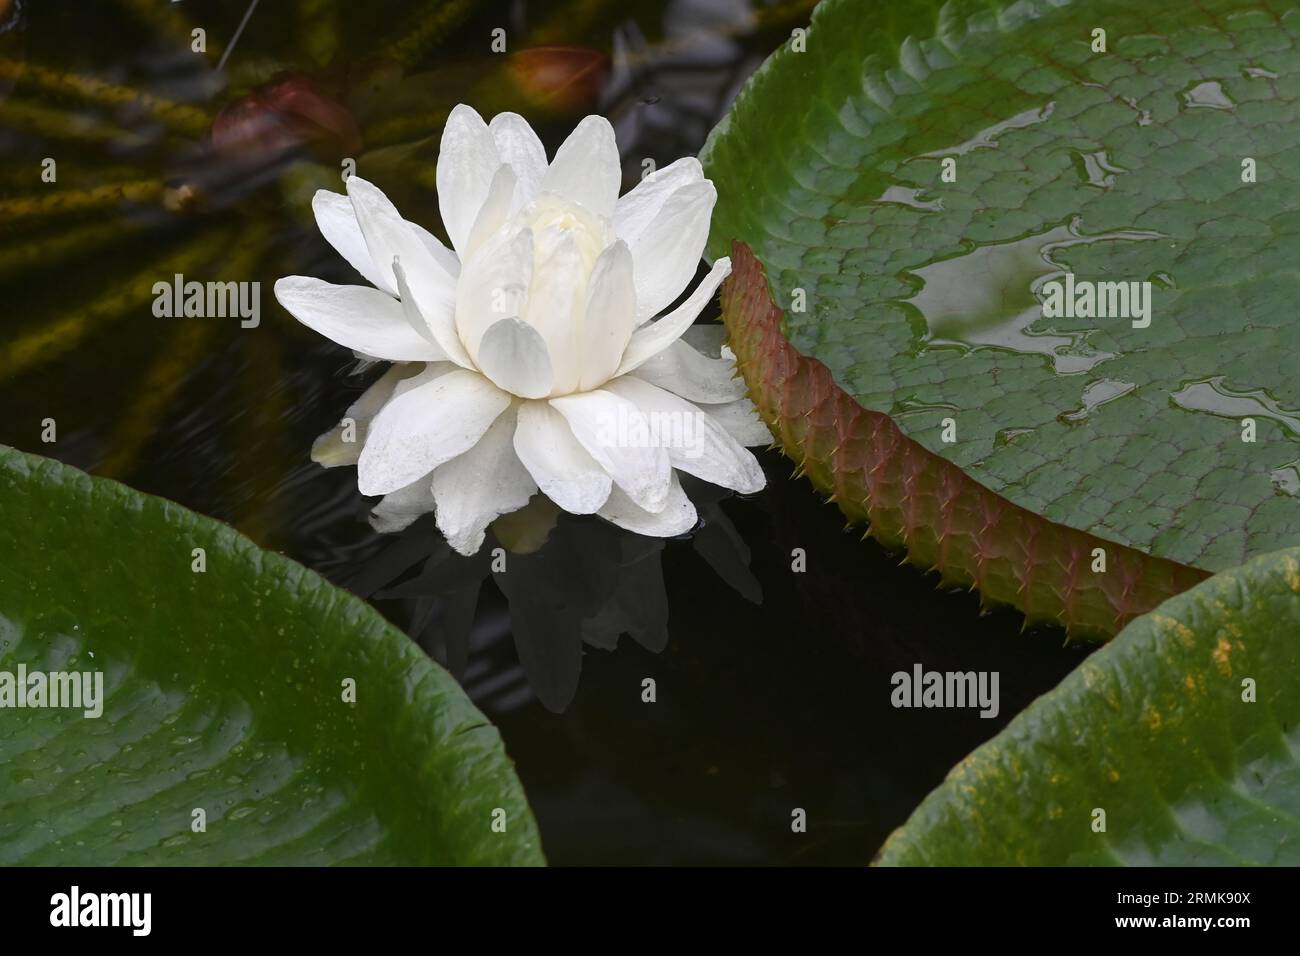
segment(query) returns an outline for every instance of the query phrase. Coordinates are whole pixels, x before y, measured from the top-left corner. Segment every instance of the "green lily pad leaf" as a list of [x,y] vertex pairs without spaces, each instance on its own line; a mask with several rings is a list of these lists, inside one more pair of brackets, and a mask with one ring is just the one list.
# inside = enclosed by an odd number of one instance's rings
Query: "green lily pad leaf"
[[1058,686],[1017,716],[1003,732],[965,758],[884,845],[878,862],[888,865],[1300,865],[1300,649],[1300,547],[1262,556],[1207,580],[1130,624],[1112,643],[1096,652]]
[[781,311],[772,303],[761,267],[747,246],[737,241],[732,251],[733,273],[723,288],[722,305],[730,342],[756,408],[786,452],[796,457],[804,474],[835,501],[851,521],[867,523],[867,533],[889,548],[904,550],[908,562],[938,572],[944,586],[978,588],[982,606],[1011,605],[1024,612],[1027,624],[1045,622],[1061,624],[1070,638],[1108,639],[1127,622],[1205,578],[1207,572],[1146,554],[1052,522],[989,491],[950,462],[906,436],[890,416],[867,409],[836,384],[824,363],[800,354],[781,333]]
[[[905,436],[1011,504],[1061,526],[1188,566],[1215,572],[1300,540],[1300,327],[1294,315],[1300,282],[1300,9],[1282,0],[1109,2],[1105,0],[935,0],[882,4],[867,0],[824,0],[805,36],[795,35],[752,79],[701,154],[719,193],[709,252],[728,255],[733,241],[748,243],[764,268],[790,344],[828,368],[836,384],[865,409],[890,416]],[[1073,310],[1053,317],[1053,282],[1074,282]],[[785,383],[749,377],[758,403]],[[825,467],[824,451],[796,446],[787,451]],[[1085,288],[1105,298],[1105,316],[1096,297],[1087,315]]]
[[[543,862],[536,825],[497,732],[445,672],[367,605],[294,562],[261,549],[223,524],[61,464],[0,446],[0,742],[0,864],[535,864]],[[35,675],[92,674],[74,685],[91,693],[76,707],[48,706],[73,701],[73,684],[63,682],[58,695]],[[39,703],[34,688],[46,685],[45,708],[15,708],[18,674],[26,674],[25,704]]]

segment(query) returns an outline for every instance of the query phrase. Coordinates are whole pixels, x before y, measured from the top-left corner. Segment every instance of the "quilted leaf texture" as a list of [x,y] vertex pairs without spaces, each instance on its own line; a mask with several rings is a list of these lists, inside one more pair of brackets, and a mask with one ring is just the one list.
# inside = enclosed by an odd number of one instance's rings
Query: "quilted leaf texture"
[[[722,292],[729,339],[755,405],[784,450],[798,461],[815,486],[830,496],[852,522],[866,522],[867,533],[887,547],[905,550],[907,562],[939,571],[945,584],[978,588],[985,604],[1014,606],[1024,611],[1027,623],[1061,623],[1072,636],[1101,639],[1114,635],[1126,623],[1207,576],[1203,571],[1142,553],[1054,523],[982,487],[959,468],[907,436],[889,416],[864,408],[836,384],[824,363],[798,353],[781,332],[782,312],[772,303],[759,263],[745,245],[734,245],[732,276]],[[1105,551],[1105,572],[1094,572],[1096,548]]]
[[[1300,279],[1300,8],[1279,0],[1208,0],[1193,7],[1167,0],[1138,5],[1097,0],[921,0],[907,5],[825,0],[806,34],[783,46],[752,79],[701,155],[720,192],[709,251],[720,256],[742,241],[758,260],[733,275],[724,318],[759,407],[820,409],[813,428],[782,419],[776,429],[784,447],[853,520],[873,519],[872,533],[953,582],[979,586],[989,601],[1019,606],[1031,620],[1056,619],[1077,633],[1110,634],[1132,615],[1210,573],[1300,540],[1300,326],[1293,315]],[[1054,312],[1053,283],[1107,295]],[[1092,581],[1082,558],[1105,547],[1108,579]],[[889,426],[911,441],[901,463],[871,457],[893,454]],[[782,343],[742,328],[769,318]],[[798,357],[816,360],[825,375],[801,372]],[[874,481],[842,475],[850,460]],[[937,503],[922,516],[917,487]],[[874,477],[907,466],[892,484]],[[796,396],[805,382],[829,391]]]

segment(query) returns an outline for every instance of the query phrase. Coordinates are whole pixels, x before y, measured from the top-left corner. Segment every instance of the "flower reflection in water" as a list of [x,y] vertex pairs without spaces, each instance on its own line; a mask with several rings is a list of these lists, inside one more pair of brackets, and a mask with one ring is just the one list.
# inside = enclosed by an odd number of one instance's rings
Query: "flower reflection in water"
[[[670,613],[663,575],[664,540],[629,533],[593,516],[573,516],[551,510],[549,531],[546,513],[536,516],[546,534],[541,542],[514,527],[494,525],[488,543],[473,556],[458,555],[446,543],[426,517],[400,533],[381,552],[339,582],[370,599],[397,602],[391,616],[404,621],[413,637],[461,680],[476,699],[493,698],[494,711],[525,705],[533,694],[552,712],[564,711],[577,691],[584,646],[612,651],[624,634],[655,654],[667,647]],[[702,520],[693,534],[684,537],[724,584],[755,604],[761,602],[763,592],[749,568],[750,552],[721,506],[729,491],[686,477],[683,482]],[[503,637],[511,632],[520,667],[475,672],[470,659]],[[490,614],[491,596],[484,587],[490,579],[509,605],[506,616]],[[523,553],[502,546],[502,538]]]

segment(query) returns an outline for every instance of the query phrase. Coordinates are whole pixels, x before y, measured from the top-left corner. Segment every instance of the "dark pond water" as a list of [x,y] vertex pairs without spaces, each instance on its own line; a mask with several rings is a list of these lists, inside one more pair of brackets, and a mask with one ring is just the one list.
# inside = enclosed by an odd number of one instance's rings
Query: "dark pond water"
[[[545,547],[494,579],[484,560],[453,558],[427,521],[396,537],[373,533],[351,469],[324,471],[307,460],[311,440],[333,424],[368,381],[345,351],[303,330],[273,303],[269,284],[290,272],[353,281],[313,228],[306,203],[318,185],[336,189],[343,156],[387,190],[408,217],[436,226],[432,170],[443,117],[460,100],[486,113],[515,109],[537,123],[552,149],[584,112],[602,111],[617,124],[629,186],[647,157],[661,164],[697,150],[739,84],[792,27],[805,22],[811,4],[717,0],[537,2],[262,0],[234,49],[226,48],[248,5],[235,2],[0,0],[0,199],[7,214],[0,221],[0,442],[57,458],[219,518],[363,595],[457,673],[473,699],[501,729],[537,814],[553,863],[863,863],[955,762],[1077,665],[1084,653],[1050,628],[1022,634],[1017,614],[982,615],[973,595],[938,593],[933,581],[852,534],[777,452],[763,453],[769,489],[747,501],[692,487],[705,523],[692,538],[661,543],[635,539],[590,520],[562,520]],[[1000,671],[1001,714],[987,721],[972,711],[906,711],[889,706],[890,674],[920,662],[928,669]],[[236,319],[159,319],[151,313],[153,283],[178,271],[197,279],[261,280],[264,292],[260,325],[244,330]],[[56,160],[61,193],[83,196],[80,208],[44,205],[38,181],[46,157]],[[792,809],[808,811],[808,833],[791,833]],[[206,29],[207,53],[189,52],[193,28]],[[44,419],[57,421],[58,442],[41,442]],[[507,53],[490,51],[494,29],[506,30]],[[642,702],[644,679],[656,680],[656,702]],[[792,550],[807,553],[807,571],[792,571]],[[14,92],[11,74],[22,62],[29,78]],[[167,108],[138,98],[141,93],[182,104]]]

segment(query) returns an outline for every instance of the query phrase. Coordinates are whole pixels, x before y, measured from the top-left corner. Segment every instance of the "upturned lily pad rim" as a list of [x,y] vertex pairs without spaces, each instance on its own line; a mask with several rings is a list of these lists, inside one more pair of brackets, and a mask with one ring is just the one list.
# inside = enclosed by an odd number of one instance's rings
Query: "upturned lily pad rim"
[[[874,865],[1186,865],[1300,862],[1300,819],[1294,799],[1288,812],[1268,805],[1241,780],[1248,772],[1261,788],[1278,766],[1288,764],[1294,781],[1300,705],[1300,550],[1299,546],[1263,555],[1212,577],[1130,623],[1118,637],[1089,657],[1057,686],[1022,710],[1001,733],[966,756],[885,841]],[[1241,827],[1230,815],[1243,809],[1276,811],[1272,833],[1232,828],[1235,841],[1218,846],[1197,829]],[[1107,811],[1105,832],[1092,829],[1097,808]],[[1245,679],[1254,680],[1257,700],[1245,701]]]
[[[215,696],[239,694],[253,710],[259,742],[276,742],[303,760],[331,786],[368,807],[385,831],[379,845],[387,861],[409,864],[544,864],[536,823],[497,730],[469,700],[453,678],[365,602],[283,555],[266,551],[224,523],[56,461],[0,446],[0,486],[4,486],[6,512],[0,515],[0,539],[26,543],[17,560],[0,567],[0,595],[40,597],[42,587],[69,596],[69,608],[37,604],[42,620],[81,621],[75,607],[92,591],[96,570],[117,585],[125,581],[114,572],[152,557],[132,535],[143,532],[149,547],[176,547],[154,571],[161,589],[188,580],[214,590],[211,604],[187,604],[184,596],[170,611],[181,618],[232,609],[285,626],[279,633],[242,628],[242,622],[218,620],[172,632],[174,644],[161,648],[158,629],[172,619],[161,611],[152,624],[137,625],[126,639],[102,625],[99,661],[130,657],[122,686],[143,683],[175,688],[191,685]],[[357,702],[348,709],[326,709],[340,700],[341,674],[357,678]],[[71,534],[93,541],[102,534],[120,543],[119,553],[98,557]],[[204,667],[243,657],[245,673],[215,676]],[[206,573],[191,571],[192,549],[205,548]],[[507,833],[492,831],[494,810],[506,811]],[[202,640],[225,627],[225,648]],[[297,636],[319,637],[314,645],[294,642],[293,626],[303,627]],[[58,577],[71,561],[84,573]],[[161,852],[151,863],[169,862]]]

